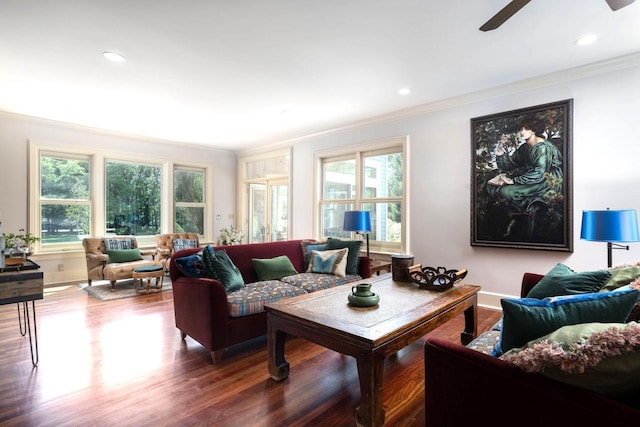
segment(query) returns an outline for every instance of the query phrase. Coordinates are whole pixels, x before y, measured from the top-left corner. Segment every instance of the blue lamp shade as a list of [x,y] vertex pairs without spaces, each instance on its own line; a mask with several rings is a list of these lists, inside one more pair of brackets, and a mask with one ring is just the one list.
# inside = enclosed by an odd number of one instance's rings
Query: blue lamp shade
[[636,242],[640,240],[636,210],[595,210],[593,211],[583,211],[582,221],[581,238],[588,241],[609,242]]
[[347,211],[345,212],[343,229],[346,231],[365,232],[371,232],[371,226],[370,211]]

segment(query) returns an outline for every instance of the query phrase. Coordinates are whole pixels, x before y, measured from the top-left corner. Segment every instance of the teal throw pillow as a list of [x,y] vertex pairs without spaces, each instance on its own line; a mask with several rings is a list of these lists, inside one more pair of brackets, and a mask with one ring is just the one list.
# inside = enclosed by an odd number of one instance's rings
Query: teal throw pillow
[[610,291],[626,285],[631,283],[640,276],[640,266],[636,265],[634,266],[627,266],[615,268],[608,270],[611,274],[610,278],[601,289],[601,291]]
[[277,280],[283,277],[294,275],[298,273],[288,257],[286,255],[282,255],[269,259],[252,259],[252,263],[256,271],[259,281],[273,280]]
[[309,240],[305,240],[301,242],[304,264],[304,270],[307,270],[309,263],[311,252],[315,250],[318,251],[322,251],[328,249],[328,242],[320,242]]
[[640,295],[640,291],[628,288],[610,292],[600,292],[547,298],[540,300],[533,298],[509,299],[502,299],[503,319],[500,342],[496,345],[496,353],[501,354],[513,348],[521,347],[530,341],[552,332],[565,325],[594,322],[613,323],[624,323]]
[[360,250],[362,245],[362,241],[346,240],[342,240],[329,237],[327,241],[328,245],[327,249],[331,250],[336,249],[348,248],[348,253],[346,270],[346,274],[358,274],[359,258]]
[[564,383],[583,388],[615,398],[623,398],[628,395],[637,395],[640,388],[640,324],[633,322],[629,323],[587,323],[564,326],[551,333],[529,342],[525,346],[511,350],[500,357],[528,372],[535,372]]
[[342,249],[318,251],[312,251],[307,272],[326,274],[330,274],[342,277],[346,276],[347,261],[349,249],[347,247]]
[[107,250],[108,257],[110,263],[119,263],[143,260],[143,258],[140,251],[137,247],[136,249],[119,249]]
[[230,292],[233,291],[238,290],[244,287],[244,280],[238,268],[232,262],[225,250],[215,250],[211,247],[208,247],[203,250],[202,258],[205,270],[206,277],[218,280],[222,283],[226,291]]
[[185,276],[190,277],[206,277],[205,271],[204,264],[202,260],[202,254],[203,250],[185,257],[176,258],[175,262],[178,268]]
[[546,274],[530,291],[526,297],[541,299],[556,296],[598,292],[611,276],[610,271],[602,270],[583,272],[576,272],[562,263],[558,263],[555,267]]

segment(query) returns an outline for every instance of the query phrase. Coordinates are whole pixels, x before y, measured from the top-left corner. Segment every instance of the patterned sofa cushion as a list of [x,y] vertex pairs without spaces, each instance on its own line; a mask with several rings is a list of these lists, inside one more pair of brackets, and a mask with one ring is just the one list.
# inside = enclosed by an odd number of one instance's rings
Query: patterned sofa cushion
[[334,287],[361,280],[360,275],[347,275],[344,277],[328,274],[314,273],[300,273],[300,274],[284,277],[280,280],[295,287],[300,288],[307,292],[313,292]]
[[259,313],[264,311],[264,304],[278,301],[284,298],[306,294],[307,292],[302,289],[283,282],[278,280],[271,280],[267,281],[257,282],[247,284],[242,288],[236,291],[227,293],[227,298],[228,312],[230,317],[239,317]]

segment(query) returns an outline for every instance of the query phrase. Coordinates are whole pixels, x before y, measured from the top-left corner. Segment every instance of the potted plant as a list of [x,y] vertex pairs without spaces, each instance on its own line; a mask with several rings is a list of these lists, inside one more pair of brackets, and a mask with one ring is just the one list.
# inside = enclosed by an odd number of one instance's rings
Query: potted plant
[[41,240],[40,238],[35,236],[30,233],[25,233],[25,229],[21,228],[18,234],[10,233],[1,233],[5,240],[6,250],[6,255],[19,254],[29,254],[32,252],[34,243]]

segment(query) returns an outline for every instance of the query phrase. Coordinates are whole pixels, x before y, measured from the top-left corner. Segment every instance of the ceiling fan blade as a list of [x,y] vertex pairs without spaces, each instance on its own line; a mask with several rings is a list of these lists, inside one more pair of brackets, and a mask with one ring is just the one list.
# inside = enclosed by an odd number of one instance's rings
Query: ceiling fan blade
[[627,6],[634,2],[636,0],[606,0],[607,3],[612,10],[615,11],[622,8]]
[[497,28],[501,25],[527,4],[531,0],[513,0],[508,4],[488,21],[483,25],[480,28],[481,31],[489,31]]

